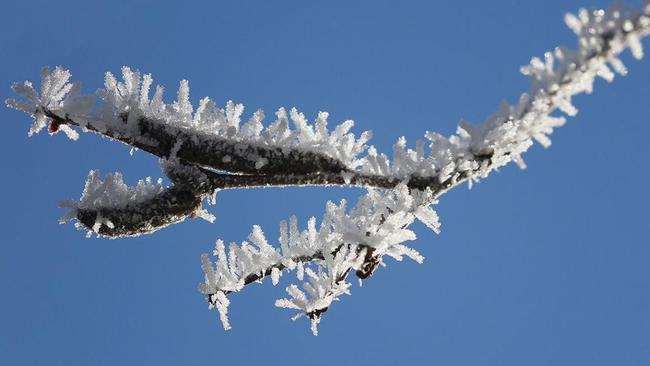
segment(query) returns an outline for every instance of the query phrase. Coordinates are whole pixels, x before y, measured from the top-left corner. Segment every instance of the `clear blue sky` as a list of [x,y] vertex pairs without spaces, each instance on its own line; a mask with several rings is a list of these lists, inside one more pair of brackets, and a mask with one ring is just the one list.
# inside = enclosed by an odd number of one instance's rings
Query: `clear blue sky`
[[[223,332],[216,312],[209,311],[195,287],[202,279],[198,256],[211,250],[216,239],[240,240],[246,237],[252,224],[261,224],[271,239],[277,237],[278,222],[294,213],[304,222],[311,215],[321,216],[326,200],[360,195],[360,190],[289,189],[224,192],[210,210],[218,217],[214,225],[195,219],[145,237],[119,240],[87,239],[70,224],[58,226],[57,200],[79,196],[88,170],[122,171],[130,183],[148,175],[161,176],[155,159],[141,152],[129,157],[128,147],[86,134],[75,144],[60,136],[27,138],[28,118],[19,112],[0,108],[3,131],[0,152],[3,162],[0,255],[0,365],[180,365],[327,364],[526,365],[650,365],[650,241],[648,235],[650,128],[650,60],[635,61],[625,55],[631,74],[610,84],[598,80],[595,95],[576,98],[579,115],[556,133],[549,151],[536,146],[527,154],[528,170],[507,167],[469,191],[463,186],[443,197],[438,207],[444,231],[437,236],[418,225],[415,245],[427,258],[423,265],[393,262],[327,312],[318,337],[311,337],[306,320],[290,322],[291,312],[273,307],[274,299],[284,296],[283,286],[255,285],[232,298],[230,332]],[[427,130],[451,133],[460,118],[479,122],[496,110],[501,99],[514,101],[528,86],[518,67],[558,44],[574,45],[574,37],[562,22],[564,13],[585,6],[605,6],[607,1],[535,1],[389,2],[385,1],[271,2],[164,2],[5,1],[0,14],[0,98],[6,99],[11,82],[37,78],[42,65],[64,65],[88,92],[100,88],[105,70],[116,72],[125,64],[149,73],[173,94],[181,78],[189,79],[193,102],[206,95],[224,103],[228,98],[245,104],[249,113],[261,107],[270,115],[279,106],[296,106],[312,118],[320,109],[331,112],[331,122],[354,118],[357,131],[374,130],[374,145],[385,152],[401,134],[413,142]]]

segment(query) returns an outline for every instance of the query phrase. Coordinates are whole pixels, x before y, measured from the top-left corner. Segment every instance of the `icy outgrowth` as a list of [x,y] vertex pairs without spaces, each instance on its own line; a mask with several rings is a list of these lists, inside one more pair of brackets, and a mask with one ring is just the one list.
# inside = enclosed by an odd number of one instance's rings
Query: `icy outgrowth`
[[209,304],[210,309],[216,308],[220,315],[220,320],[225,331],[226,330],[230,330],[231,328],[229,321],[228,315],[228,309],[230,302],[223,291],[219,291],[214,294],[210,295]]
[[[11,86],[14,92],[23,97],[21,101],[10,99],[6,100],[6,105],[12,108],[23,111],[31,115],[34,120],[34,122],[29,131],[29,136],[39,132],[46,126],[50,119],[46,114],[47,111],[65,114],[69,113],[78,114],[86,114],[94,104],[94,97],[79,95],[80,84],[76,83],[69,83],[71,73],[57,66],[51,73],[49,68],[45,67],[42,71],[41,76],[41,86],[40,93],[36,91],[31,82],[15,83]],[[63,126],[62,130],[73,140],[77,139],[78,135],[67,126]],[[50,132],[54,133],[59,129],[55,129]]]
[[323,313],[328,310],[333,301],[337,301],[341,295],[350,295],[351,284],[345,280],[349,271],[361,268],[367,249],[361,249],[355,245],[342,246],[334,253],[327,252],[323,260],[317,263],[315,271],[308,267],[303,272],[307,275],[307,279],[302,286],[304,291],[294,284],[287,287],[286,291],[290,298],[276,299],[275,306],[282,308],[292,309],[300,311],[291,320],[295,320],[305,316],[309,317],[311,321],[311,330],[314,335],[318,335],[317,327],[320,322]]
[[[368,253],[381,265],[384,254],[401,261],[405,255],[421,264],[424,259],[418,252],[402,243],[415,239],[415,233],[407,227],[417,219],[435,231],[439,231],[438,215],[429,207],[433,203],[431,193],[417,191],[410,193],[406,184],[401,184],[394,189],[388,190],[370,189],[366,195],[362,196],[354,207],[348,210],[346,201],[342,200],[340,204],[328,203],[322,222],[317,229],[315,218],[308,219],[306,230],[300,231],[295,216],[280,225],[279,248],[270,246],[260,226],[254,226],[248,240],[239,245],[231,243],[227,252],[223,241],[219,240],[213,253],[216,258],[214,266],[206,253],[201,259],[206,281],[199,286],[199,291],[212,299],[218,293],[226,294],[240,291],[247,284],[271,275],[273,284],[277,284],[283,271],[295,271],[300,282],[307,276],[307,281],[303,285],[310,298],[295,286],[286,289],[292,298],[279,300],[277,306],[301,310],[300,314],[310,316],[313,328],[320,320],[320,316],[341,294],[347,294],[350,284],[345,281],[348,272],[361,270]],[[211,299],[211,306],[217,306]]]

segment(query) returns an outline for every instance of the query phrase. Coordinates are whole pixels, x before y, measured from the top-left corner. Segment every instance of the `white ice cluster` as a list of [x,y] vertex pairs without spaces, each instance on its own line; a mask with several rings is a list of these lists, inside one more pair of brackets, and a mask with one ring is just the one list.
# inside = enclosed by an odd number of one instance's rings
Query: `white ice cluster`
[[[146,201],[159,194],[165,189],[161,177],[155,182],[149,177],[143,180],[139,180],[135,187],[128,186],[123,180],[122,174],[118,172],[106,175],[104,181],[101,180],[99,171],[94,170],[90,171],[86,181],[84,190],[79,201],[71,200],[60,202],[61,207],[69,208],[71,210],[60,219],[60,223],[64,223],[72,219],[76,218],[79,210],[90,210],[123,208],[130,204],[135,204]],[[110,228],[114,227],[112,222],[108,218],[104,218],[98,212],[92,231],[88,231],[89,237],[93,232],[98,233],[100,228],[104,225]]]
[[[80,95],[80,83],[69,83],[70,71],[57,67],[51,72],[47,67],[42,70],[41,77],[41,89],[38,93],[29,80],[22,83],[14,83],[11,89],[25,99],[19,101],[11,98],[6,101],[7,106],[23,111],[31,115],[35,121],[29,131],[29,137],[46,127],[49,118],[46,114],[50,112],[64,117],[68,114],[80,115],[87,113],[94,103],[94,97]],[[66,125],[61,125],[55,132],[61,129],[70,139],[77,140],[78,133]]]
[[382,264],[384,254],[401,261],[405,255],[421,264],[424,258],[416,251],[402,243],[415,239],[415,233],[408,228],[417,218],[435,231],[439,231],[438,215],[429,207],[432,203],[430,192],[411,193],[404,183],[391,190],[370,189],[366,195],[362,196],[354,207],[348,210],[346,201],[342,200],[339,205],[328,202],[323,219],[317,230],[315,217],[310,219],[305,230],[299,231],[295,215],[290,219],[289,224],[282,222],[280,228],[279,248],[270,245],[259,226],[254,226],[248,240],[239,245],[231,242],[227,253],[223,241],[218,240],[214,253],[216,260],[213,266],[207,254],[202,255],[202,268],[205,274],[205,282],[200,285],[200,292],[210,297],[210,303],[218,308],[225,328],[230,328],[226,313],[229,302],[223,301],[223,295],[241,290],[252,279],[259,280],[270,274],[274,285],[278,283],[283,270],[296,271],[298,280],[303,281],[306,273],[308,279],[303,285],[309,296],[304,293],[295,285],[288,286],[287,291],[291,298],[278,300],[276,306],[300,310],[299,315],[308,315],[312,321],[312,329],[315,333],[319,317],[319,312],[327,309],[340,295],[349,293],[349,284],[345,279],[348,271],[360,269],[368,250]]

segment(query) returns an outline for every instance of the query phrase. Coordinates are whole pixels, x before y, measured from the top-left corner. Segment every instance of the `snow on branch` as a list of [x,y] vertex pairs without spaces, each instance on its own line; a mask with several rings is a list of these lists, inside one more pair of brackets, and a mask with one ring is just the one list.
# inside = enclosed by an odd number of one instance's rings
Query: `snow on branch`
[[[190,102],[188,81],[182,80],[174,103],[163,102],[163,88],[157,85],[151,97],[152,77],[123,66],[121,80],[106,72],[104,87],[94,96],[80,94],[80,84],[70,82],[71,72],[60,68],[42,70],[40,92],[29,82],[13,84],[13,90],[24,99],[6,101],[7,106],[29,113],[34,121],[29,131],[30,136],[48,127],[50,135],[62,131],[74,140],[79,137],[78,131],[96,133],[158,156],[171,185],[167,187],[148,178],[134,187],[125,186],[119,173],[108,175],[102,183],[97,172],[91,172],[80,200],[62,203],[71,210],[62,220],[77,219],[77,225],[99,235],[114,237],[146,234],[189,217],[215,218],[202,209],[202,201],[222,189],[316,185],[360,186],[368,190],[350,210],[344,200],[339,205],[328,203],[319,229],[313,217],[301,232],[295,217],[281,225],[280,246],[271,246],[258,226],[254,226],[247,242],[226,244],[217,240],[214,264],[206,254],[201,257],[205,280],[198,290],[206,296],[210,307],[218,310],[225,329],[231,328],[228,318],[229,296],[270,275],[274,286],[285,272],[294,271],[303,289],[294,284],[286,288],[289,297],[277,300],[276,306],[297,310],[296,317],[308,316],[314,335],[324,313],[343,295],[350,295],[349,273],[354,272],[360,280],[370,277],[387,256],[400,260],[405,256],[422,263],[422,255],[403,244],[416,238],[409,226],[417,219],[437,233],[441,224],[432,206],[443,193],[464,182],[474,183],[511,161],[525,168],[522,156],[535,141],[548,148],[552,131],[566,123],[562,113],[571,117],[578,112],[571,99],[580,93],[591,93],[597,76],[611,82],[615,73],[625,75],[627,70],[618,56],[628,48],[637,60],[643,56],[641,39],[650,33],[650,0],[646,0],[641,11],[616,6],[606,10],[580,10],[577,15],[566,14],[565,21],[578,38],[577,49],[559,47],[520,69],[530,79],[530,89],[513,106],[504,101],[499,110],[482,124],[460,123],[455,134],[448,137],[430,131],[410,149],[403,137],[394,144],[392,158],[367,144],[372,135],[368,131],[356,136],[350,131],[354,123],[348,120],[330,130],[327,126],[328,113],[320,112],[312,124],[296,109],[276,111],[274,121],[264,126],[264,112],[258,111],[242,124],[244,106],[230,101],[222,108],[206,97],[195,106]],[[96,106],[96,95],[102,101]]]

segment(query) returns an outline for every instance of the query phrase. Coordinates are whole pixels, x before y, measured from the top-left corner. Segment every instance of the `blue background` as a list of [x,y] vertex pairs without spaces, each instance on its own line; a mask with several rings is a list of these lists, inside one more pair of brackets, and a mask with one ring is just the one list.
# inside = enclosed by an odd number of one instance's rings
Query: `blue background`
[[[147,364],[170,365],[332,364],[549,365],[650,365],[650,249],[648,235],[650,128],[650,62],[624,56],[631,75],[609,84],[599,79],[594,95],[575,98],[580,114],[556,133],[549,151],[536,146],[525,157],[530,169],[522,171],[510,165],[471,190],[461,186],[443,197],[438,208],[444,231],[437,236],[420,225],[415,226],[419,239],[412,244],[427,257],[424,265],[391,261],[361,288],[356,287],[325,315],[318,338],[310,336],[307,321],[290,322],[291,311],[273,308],[274,299],[283,297],[288,276],[280,286],[254,285],[232,298],[231,321],[235,329],[224,333],[216,312],[209,311],[196,286],[202,279],[198,256],[212,250],[215,239],[243,240],[253,224],[261,224],[271,239],[278,236],[278,222],[296,213],[303,224],[310,215],[321,216],[326,201],[361,195],[362,190],[310,188],[224,191],[211,211],[218,217],[214,224],[194,219],[151,235],[123,240],[87,239],[70,224],[58,225],[57,200],[79,197],[88,170],[122,171],[130,184],[148,175],[161,176],[156,159],[141,152],[129,157],[129,147],[92,135],[83,135],[78,143],[42,134],[27,140],[28,116],[1,107],[2,139],[0,294],[0,365],[84,365]],[[11,98],[10,83],[29,79],[37,81],[42,65],[64,65],[89,93],[102,86],[104,71],[118,72],[123,64],[154,74],[155,82],[167,86],[167,100],[173,100],[179,79],[190,79],[192,101],[208,95],[223,103],[229,98],[247,105],[247,116],[259,107],[271,115],[279,106],[296,106],[312,119],[320,109],[331,112],[331,125],[352,117],[357,122],[356,131],[373,130],[375,146],[386,152],[401,134],[414,143],[427,129],[452,134],[460,117],[478,123],[497,109],[500,99],[515,101],[528,85],[518,68],[558,44],[575,45],[574,35],[563,25],[563,14],[583,6],[607,6],[607,1],[389,1],[269,2],[92,2],[6,1],[0,14],[0,98]]]

